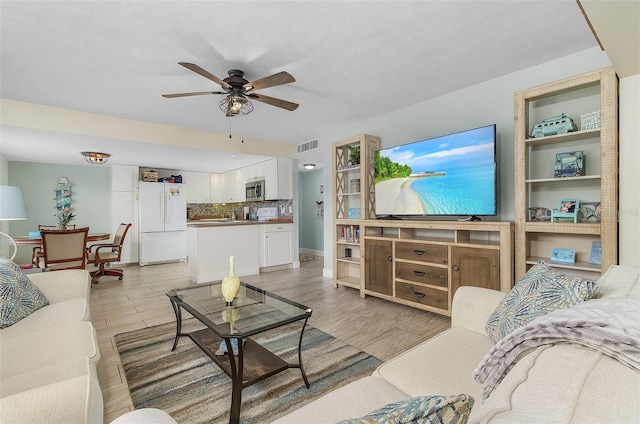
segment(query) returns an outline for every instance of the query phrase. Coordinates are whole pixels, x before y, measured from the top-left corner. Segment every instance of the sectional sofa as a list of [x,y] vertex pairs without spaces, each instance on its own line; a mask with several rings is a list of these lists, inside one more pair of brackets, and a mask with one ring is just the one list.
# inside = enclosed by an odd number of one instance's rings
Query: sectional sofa
[[[89,298],[91,287],[89,273],[85,270],[66,270],[51,272],[42,272],[25,276],[19,268],[6,258],[0,258],[0,315],[3,327],[0,331],[0,423],[103,423],[103,399],[97,376],[96,365],[100,357],[95,329],[90,321]],[[137,422],[175,423],[168,414],[157,410],[142,410],[127,414],[117,420],[118,424]],[[35,310],[16,318],[16,309],[23,307],[34,309],[33,304],[38,304]],[[35,297],[26,293],[35,286]]]
[[[496,342],[487,331],[487,323],[509,299],[505,293],[481,288],[461,287],[456,292],[452,308],[452,328],[383,364],[371,375],[340,388],[278,420],[276,424],[323,423],[399,422],[446,422],[495,423],[640,423],[640,266],[613,266],[596,282],[597,286],[589,286],[588,299],[571,307],[541,316]],[[562,337],[540,344],[523,336],[550,321],[568,327],[567,341]],[[593,314],[596,341],[591,340],[594,333],[581,333],[583,321],[579,313]],[[619,346],[612,346],[605,341],[601,343],[599,333],[616,330],[612,337]],[[447,420],[420,421],[424,416],[439,417],[444,404],[449,408]],[[428,406],[425,415],[417,414],[416,399]],[[466,405],[460,405],[461,393],[474,399]],[[524,345],[508,344],[508,340],[524,338]],[[618,325],[611,325],[614,321],[626,328],[621,331]],[[487,382],[491,391],[487,396]],[[618,314],[617,309],[627,312]]]

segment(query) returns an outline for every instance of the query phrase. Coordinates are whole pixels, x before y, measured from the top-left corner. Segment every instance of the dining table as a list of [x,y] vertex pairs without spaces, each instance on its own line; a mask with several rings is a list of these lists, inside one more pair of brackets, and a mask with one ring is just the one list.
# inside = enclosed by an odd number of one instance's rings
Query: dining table
[[[18,237],[13,237],[16,245],[21,246],[38,246],[42,245],[42,236],[20,236]],[[88,233],[87,242],[93,242],[98,241],[109,240],[111,237],[110,233]]]
[[[39,235],[35,236],[20,236],[12,238],[17,246],[31,246],[35,247],[38,246],[42,249],[42,237]],[[96,233],[88,233],[87,238],[87,243],[90,243],[98,241],[108,240],[112,237],[110,233],[105,233],[100,232]],[[39,262],[35,255],[35,249],[34,251],[34,255],[32,258],[32,265],[39,269],[40,266]]]

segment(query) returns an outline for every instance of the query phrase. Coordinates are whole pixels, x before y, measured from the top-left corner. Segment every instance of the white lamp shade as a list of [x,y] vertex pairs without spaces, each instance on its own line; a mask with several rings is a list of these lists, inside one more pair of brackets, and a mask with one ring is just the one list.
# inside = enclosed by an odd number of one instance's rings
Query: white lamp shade
[[0,186],[0,220],[23,220],[28,218],[23,196],[22,191],[19,187],[11,186]]

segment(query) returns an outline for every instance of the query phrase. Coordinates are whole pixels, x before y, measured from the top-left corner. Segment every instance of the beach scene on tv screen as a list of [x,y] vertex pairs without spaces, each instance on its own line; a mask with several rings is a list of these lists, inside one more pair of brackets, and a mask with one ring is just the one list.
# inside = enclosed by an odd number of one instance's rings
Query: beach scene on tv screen
[[495,215],[495,151],[494,126],[488,126],[454,134],[380,150],[375,155],[375,197],[376,215]]

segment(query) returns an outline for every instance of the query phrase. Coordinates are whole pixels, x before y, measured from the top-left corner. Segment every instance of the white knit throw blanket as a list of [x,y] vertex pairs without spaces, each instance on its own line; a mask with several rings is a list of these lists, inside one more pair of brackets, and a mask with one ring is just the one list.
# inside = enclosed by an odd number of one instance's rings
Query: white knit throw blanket
[[543,345],[562,343],[570,343],[579,344],[601,352],[640,372],[640,300],[627,298],[602,298],[583,302],[570,308],[555,311],[536,319],[527,325],[520,328],[497,342],[478,365],[473,374],[474,380],[483,384],[481,395],[483,402],[488,397],[518,360],[531,350]]

